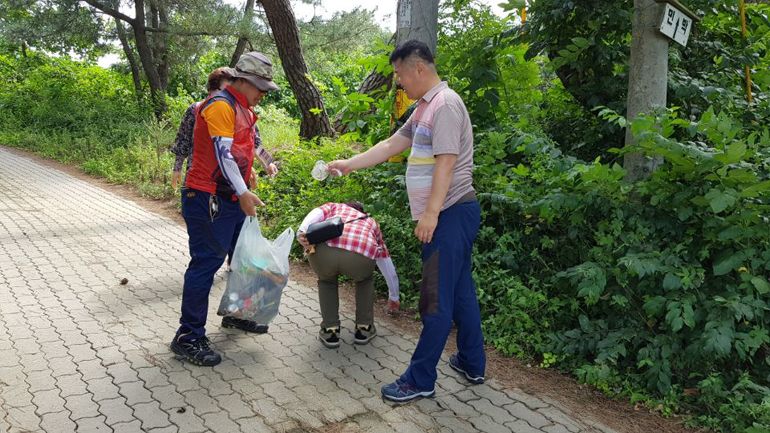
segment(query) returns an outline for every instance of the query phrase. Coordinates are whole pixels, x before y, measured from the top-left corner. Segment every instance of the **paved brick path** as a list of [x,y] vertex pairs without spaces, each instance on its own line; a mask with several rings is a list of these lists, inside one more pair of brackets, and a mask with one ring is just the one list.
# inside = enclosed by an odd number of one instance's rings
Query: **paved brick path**
[[[315,340],[319,318],[314,290],[292,282],[286,289],[281,312],[267,335],[256,336],[219,328],[214,309],[225,284],[218,274],[211,299],[209,336],[224,355],[223,363],[213,369],[196,367],[177,362],[166,347],[176,328],[181,292],[181,278],[187,262],[186,233],[180,225],[88,183],[0,148],[0,432],[289,432],[322,431],[357,432],[490,432],[545,433],[612,432],[608,428],[573,418],[555,404],[517,390],[505,389],[493,380],[482,386],[467,387],[442,361],[435,398],[393,407],[378,397],[380,384],[391,381],[406,367],[415,340],[379,325],[380,336],[367,346],[354,346],[350,333],[343,333],[344,343],[338,350],[325,349]],[[343,327],[352,328],[351,316],[343,314]],[[119,285],[122,278],[128,278],[128,285]]]

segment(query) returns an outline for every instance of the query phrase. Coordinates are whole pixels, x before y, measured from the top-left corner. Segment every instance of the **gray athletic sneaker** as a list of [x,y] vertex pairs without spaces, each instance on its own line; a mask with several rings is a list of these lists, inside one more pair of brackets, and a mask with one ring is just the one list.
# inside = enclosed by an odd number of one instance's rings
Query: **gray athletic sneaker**
[[340,340],[338,335],[340,330],[340,327],[333,327],[329,328],[322,328],[319,332],[319,339],[325,347],[330,348],[336,348],[340,346]]
[[362,345],[367,344],[371,339],[375,337],[377,333],[374,324],[370,325],[356,325],[356,330],[354,338],[354,343]]

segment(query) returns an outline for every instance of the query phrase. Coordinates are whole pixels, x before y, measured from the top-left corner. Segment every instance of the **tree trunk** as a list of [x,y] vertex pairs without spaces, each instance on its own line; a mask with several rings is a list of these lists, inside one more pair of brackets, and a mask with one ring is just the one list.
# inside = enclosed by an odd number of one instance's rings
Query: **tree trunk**
[[135,0],[135,5],[136,17],[133,21],[133,27],[136,45],[143,69],[150,85],[151,97],[156,118],[160,118],[166,110],[165,94],[165,90],[162,85],[161,77],[156,68],[156,64],[151,47],[150,43],[147,37],[146,26],[144,18],[145,14],[144,0]]
[[143,96],[143,92],[139,65],[135,56],[134,50],[131,46],[121,20],[115,18],[115,23],[119,40],[120,40],[125,55],[129,64],[133,81],[136,96],[139,103],[141,103]]
[[167,31],[168,23],[168,18],[165,7],[160,0],[150,0],[148,9],[146,12],[146,21],[152,28],[160,30],[148,35],[148,39],[152,51],[153,57],[156,63],[155,66],[159,74],[161,88],[165,91],[168,86],[169,69],[167,48],[168,44],[168,35]]
[[396,46],[413,39],[426,43],[435,56],[437,42],[438,11],[439,0],[398,0],[397,13],[397,23]]
[[288,0],[261,0],[266,15],[274,37],[284,71],[297,101],[302,114],[302,119],[300,127],[300,137],[308,139],[320,136],[334,136],[335,132],[330,123],[319,91],[308,77],[308,69],[303,57],[296,20]]
[[248,41],[248,39],[242,36],[237,40],[236,46],[232,55],[231,60],[229,66],[233,69],[236,65],[238,60],[245,51]]
[[247,0],[244,12],[244,18],[240,26],[239,37],[234,51],[229,66],[234,68],[238,60],[245,50],[249,40],[248,38],[249,34],[248,29],[253,23],[253,19],[255,0]]
[[[630,58],[629,85],[627,109],[627,118],[630,123],[637,115],[650,113],[656,109],[666,108],[667,98],[668,50],[669,44],[668,40],[658,29],[665,5],[654,0],[635,0],[632,27],[632,36]],[[624,166],[627,180],[634,181],[648,177],[662,162],[662,158],[650,158],[638,153],[632,153],[624,155]],[[629,126],[626,132],[626,145],[633,144],[634,139]]]
[[158,20],[159,24],[158,28],[162,31],[154,35],[157,39],[156,46],[156,59],[158,62],[158,71],[160,76],[162,89],[167,92],[169,79],[170,67],[168,49],[169,33],[166,32],[169,26],[169,18],[167,6],[161,1],[157,1],[156,5],[158,10]]

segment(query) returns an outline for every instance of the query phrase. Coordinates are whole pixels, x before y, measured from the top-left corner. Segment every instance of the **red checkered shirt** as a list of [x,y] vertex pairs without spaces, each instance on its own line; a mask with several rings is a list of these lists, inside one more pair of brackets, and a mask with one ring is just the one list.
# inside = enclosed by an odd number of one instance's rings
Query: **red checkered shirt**
[[341,236],[327,241],[328,246],[344,249],[353,252],[361,254],[373,260],[389,257],[389,253],[384,242],[380,229],[376,221],[372,218],[367,218],[351,222],[347,222],[365,215],[365,214],[351,207],[341,203],[326,203],[318,208],[323,212],[323,221],[333,217],[340,217],[345,224],[343,232]]

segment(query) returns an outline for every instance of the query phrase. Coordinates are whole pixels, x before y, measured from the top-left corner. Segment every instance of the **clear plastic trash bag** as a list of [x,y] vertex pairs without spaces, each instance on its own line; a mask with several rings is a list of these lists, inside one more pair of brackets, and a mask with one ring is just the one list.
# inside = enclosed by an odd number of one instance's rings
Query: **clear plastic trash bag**
[[289,227],[273,241],[266,239],[262,234],[257,217],[247,217],[240,232],[231,262],[231,271],[228,277],[226,289],[220,302],[217,314],[256,322],[260,324],[269,324],[278,314],[282,292],[288,281],[289,269],[289,255],[295,232]]

